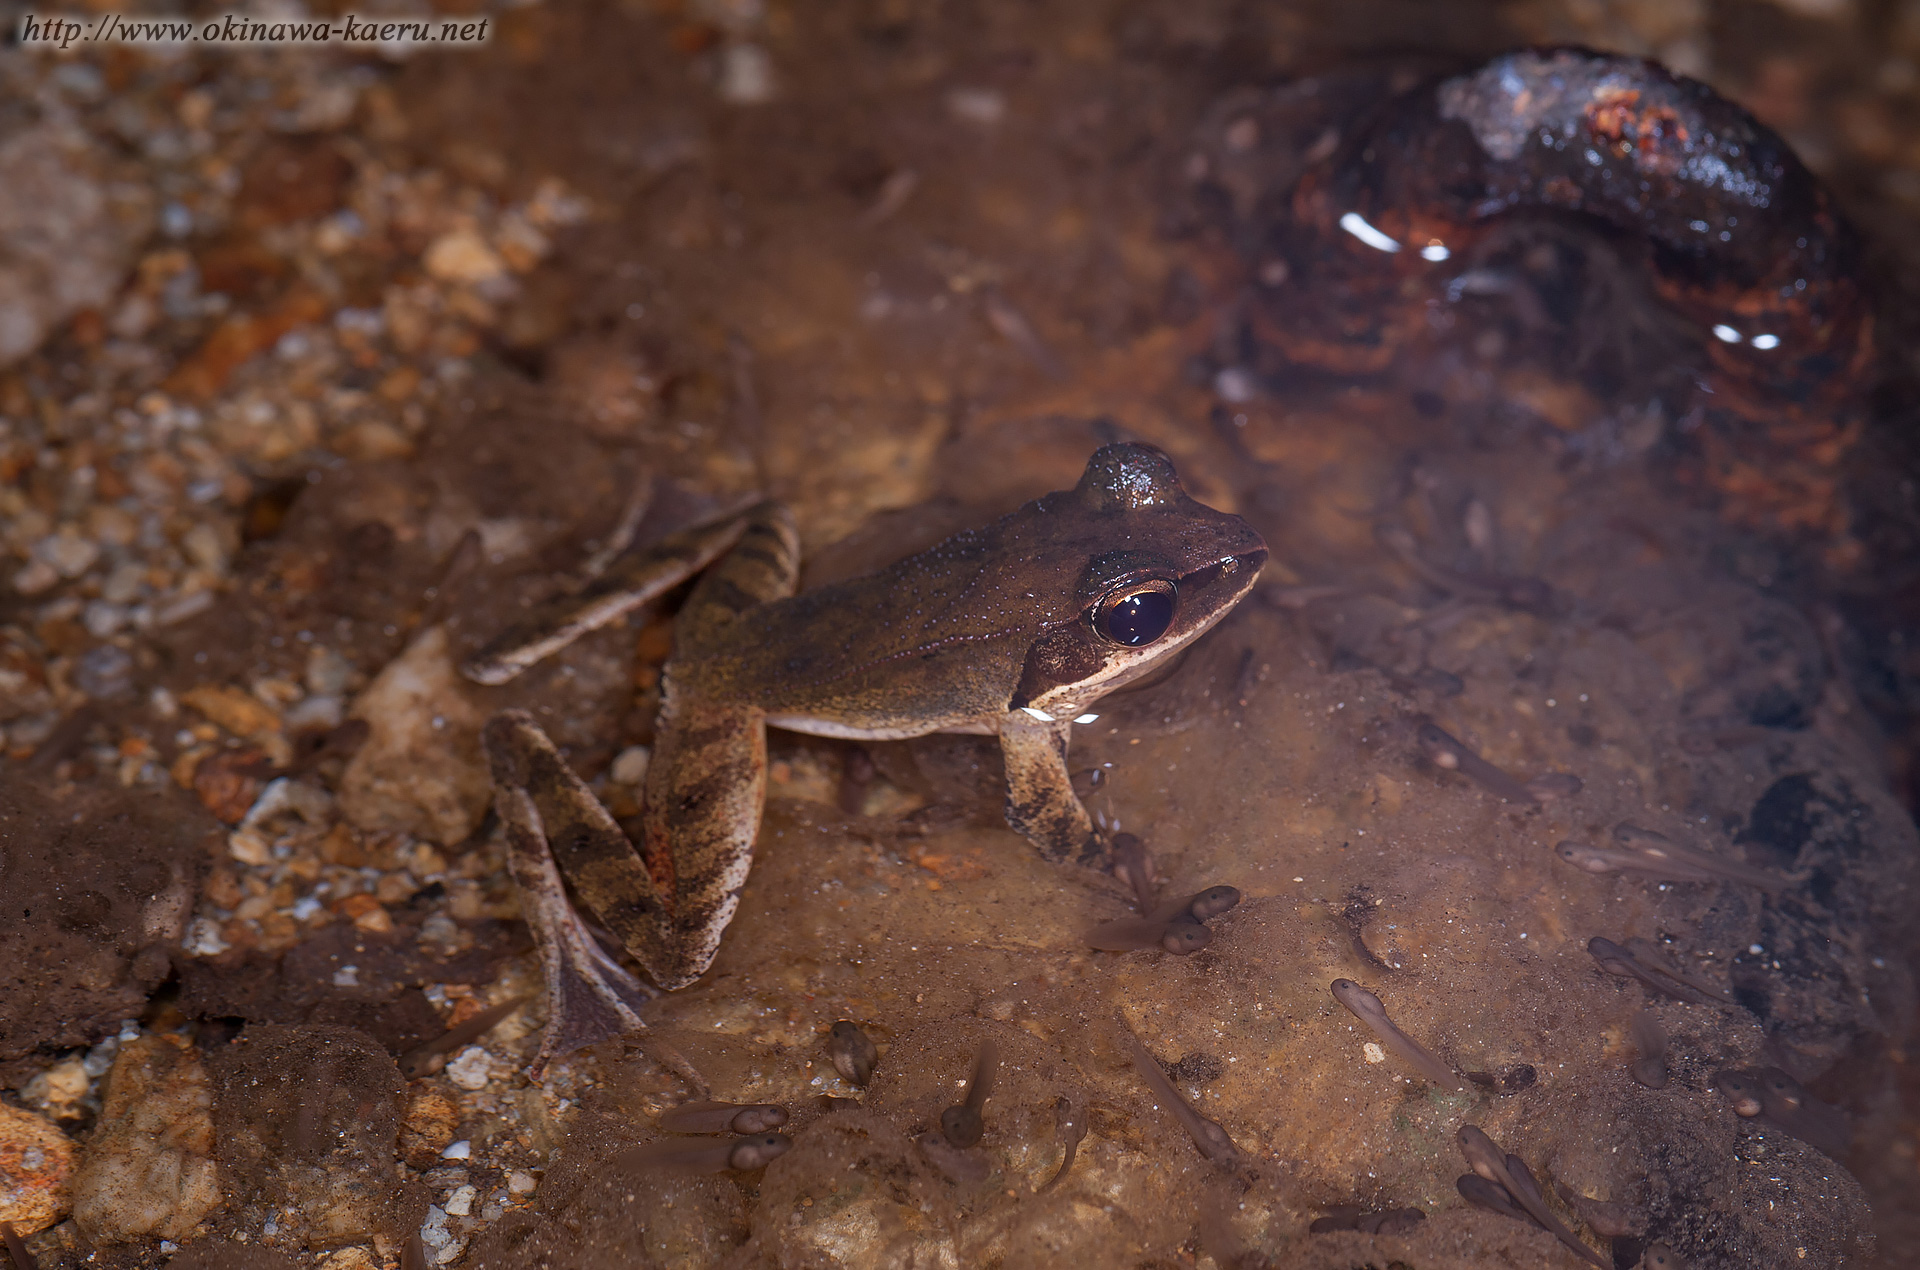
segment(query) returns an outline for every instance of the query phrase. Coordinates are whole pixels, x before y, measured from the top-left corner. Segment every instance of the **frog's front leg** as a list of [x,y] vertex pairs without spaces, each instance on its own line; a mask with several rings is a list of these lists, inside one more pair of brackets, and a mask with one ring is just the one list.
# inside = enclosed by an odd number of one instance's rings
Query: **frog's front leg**
[[1007,794],[1005,813],[1010,826],[1036,846],[1047,859],[1056,863],[1070,861],[1097,867],[1104,866],[1110,851],[1071,785],[1066,758],[1072,722],[1041,720],[1024,710],[1013,710],[1000,718],[999,734],[1006,771]]

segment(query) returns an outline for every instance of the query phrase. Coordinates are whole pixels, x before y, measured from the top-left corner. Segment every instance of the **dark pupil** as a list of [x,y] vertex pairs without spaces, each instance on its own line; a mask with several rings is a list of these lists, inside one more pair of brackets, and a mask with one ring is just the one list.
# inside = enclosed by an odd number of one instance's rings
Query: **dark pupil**
[[1114,603],[1107,608],[1105,615],[1106,634],[1120,644],[1137,647],[1150,643],[1164,634],[1172,623],[1175,604],[1174,595],[1167,591],[1155,589],[1137,592]]

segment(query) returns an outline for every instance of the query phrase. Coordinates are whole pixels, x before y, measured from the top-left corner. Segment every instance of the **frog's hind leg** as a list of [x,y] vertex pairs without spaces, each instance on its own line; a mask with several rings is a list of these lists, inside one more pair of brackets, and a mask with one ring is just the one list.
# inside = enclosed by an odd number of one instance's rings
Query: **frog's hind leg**
[[1092,825],[1091,818],[1072,787],[1066,761],[1071,722],[1037,718],[1024,710],[1013,710],[1001,717],[999,732],[1007,779],[1006,819],[1011,827],[1035,845],[1048,860],[1105,867],[1110,857],[1110,847]]
[[461,665],[463,675],[487,686],[507,683],[534,664],[590,632],[620,618],[694,575],[732,547],[765,504],[740,514],[731,515],[669,535],[644,549],[619,556],[584,589],[557,597],[537,607]]
[[541,955],[549,997],[549,1022],[533,1071],[537,1077],[550,1059],[614,1036],[643,1029],[638,1009],[658,993],[634,977],[602,949],[569,902],[561,872],[573,879],[579,896],[645,965],[658,956],[665,934],[664,910],[647,871],[628,839],[527,713],[513,709],[493,717],[482,733],[495,791],[495,805],[508,837],[510,869]]
[[[657,889],[668,899],[671,929],[663,961],[646,960],[647,970],[663,988],[675,988],[692,981],[711,964],[747,877],[762,810],[767,766],[764,710],[719,701],[685,682],[670,659],[665,670],[663,700],[656,726],[656,740],[646,779],[643,850]],[[751,620],[756,607],[794,592],[799,566],[798,537],[789,513],[778,504],[764,504],[750,512],[746,529],[736,546],[699,580],[675,622],[675,647],[701,648],[732,623]]]

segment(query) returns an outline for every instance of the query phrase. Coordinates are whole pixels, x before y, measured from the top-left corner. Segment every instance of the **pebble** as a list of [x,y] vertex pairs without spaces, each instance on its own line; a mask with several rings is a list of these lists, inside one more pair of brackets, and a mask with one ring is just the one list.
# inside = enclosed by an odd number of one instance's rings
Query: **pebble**
[[80,535],[70,527],[64,527],[59,531],[40,540],[33,548],[33,556],[53,568],[61,577],[71,579],[85,573],[100,556],[100,547],[94,542]]
[[0,1103],[0,1221],[9,1222],[20,1235],[31,1235],[55,1223],[69,1208],[69,1185],[73,1164],[73,1144],[56,1126],[41,1116]]
[[56,569],[45,561],[35,557],[15,573],[12,579],[13,588],[23,596],[33,596],[43,593],[54,586],[59,580],[60,575]]
[[720,97],[733,105],[751,105],[765,103],[774,97],[776,86],[771,57],[763,46],[752,43],[738,43],[727,46],[722,55],[717,86]]
[[386,666],[352,703],[347,715],[368,721],[369,734],[344,771],[338,792],[342,814],[355,827],[369,833],[405,832],[440,843],[463,842],[479,824],[492,796],[485,766],[466,759],[459,739],[476,736],[484,719],[455,670],[444,628],[436,625],[421,633],[405,651]]
[[[492,1079],[493,1057],[489,1052],[478,1046],[469,1046],[447,1064],[445,1071],[447,1076],[457,1087],[470,1091],[477,1091],[486,1087]],[[463,1155],[448,1158],[467,1158]]]
[[[134,672],[133,658],[127,650],[111,644],[104,644],[90,649],[77,660],[73,674],[75,686],[89,697],[98,700],[111,700],[125,696],[131,691]],[[91,630],[92,622],[90,605],[88,623]]]
[[[467,1160],[471,1158],[471,1139],[462,1139],[448,1145],[441,1153],[442,1158],[454,1160]],[[472,1052],[478,1047],[470,1047],[468,1052],[464,1050],[463,1054]],[[490,1061],[491,1056],[487,1056],[483,1050],[479,1052]],[[478,1088],[479,1086],[462,1086],[468,1088]]]
[[57,1063],[34,1077],[20,1091],[22,1100],[41,1108],[55,1112],[69,1107],[86,1097],[91,1085],[91,1078],[79,1058],[70,1058]]
[[83,308],[105,306],[118,288],[138,243],[146,237],[153,202],[144,189],[127,188],[116,193],[108,184],[109,157],[70,123],[51,121],[14,127],[0,145],[0,170],[8,174],[0,193],[0,309],[0,366],[30,353],[61,322]]
[[442,281],[472,285],[488,282],[506,275],[506,266],[499,254],[473,229],[458,229],[442,235],[429,245],[422,260],[428,274]]
[[72,1184],[74,1222],[83,1234],[94,1243],[118,1243],[136,1239],[185,1239],[221,1201],[213,1147],[210,1086],[192,1044],[177,1035],[140,1037],[123,1043],[109,1075],[99,1125],[85,1145]]
[[116,633],[126,625],[128,619],[126,609],[103,600],[90,601],[82,614],[82,624],[93,637],[104,639]]
[[465,1184],[454,1189],[448,1196],[444,1204],[445,1211],[452,1216],[466,1217],[471,1215],[473,1203],[477,1197],[477,1190],[472,1184]]
[[516,1195],[529,1195],[537,1188],[537,1182],[533,1175],[525,1171],[519,1170],[509,1171],[506,1177],[507,1185],[510,1191]]
[[639,787],[643,782],[650,763],[650,747],[637,745],[626,748],[615,759],[608,774],[615,783],[631,787]]

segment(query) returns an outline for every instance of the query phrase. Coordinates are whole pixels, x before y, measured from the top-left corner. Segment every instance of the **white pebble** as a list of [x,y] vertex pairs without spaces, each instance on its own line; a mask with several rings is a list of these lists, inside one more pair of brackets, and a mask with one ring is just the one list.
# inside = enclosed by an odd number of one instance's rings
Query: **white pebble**
[[723,51],[717,88],[722,99],[732,104],[749,105],[764,103],[775,95],[775,82],[771,57],[762,46],[750,43],[737,43],[729,46]]
[[462,1217],[470,1216],[473,1203],[477,1196],[477,1190],[472,1184],[466,1184],[458,1187],[451,1192],[445,1201],[444,1208],[448,1215]]
[[645,746],[631,746],[624,750],[614,759],[609,775],[615,783],[631,787],[639,787],[643,782],[650,763],[650,748]]
[[1377,1043],[1369,1041],[1363,1045],[1363,1056],[1368,1064],[1379,1064],[1386,1061],[1386,1055],[1382,1047]]
[[485,1049],[477,1045],[468,1047],[448,1063],[445,1070],[448,1077],[456,1086],[469,1091],[476,1091],[485,1087],[492,1079],[493,1058]]
[[453,1160],[466,1160],[471,1158],[471,1139],[462,1139],[449,1144],[442,1152],[442,1158]]
[[518,1170],[508,1172],[506,1179],[507,1185],[510,1191],[517,1195],[524,1195],[532,1193],[536,1188],[537,1184],[536,1180],[529,1172]]
[[33,556],[49,565],[63,577],[73,578],[85,573],[99,557],[100,551],[98,544],[81,536],[69,527],[41,540],[33,549]]
[[228,950],[230,946],[221,935],[218,925],[209,918],[201,917],[193,921],[183,942],[184,950],[194,956],[207,957],[216,956]]

